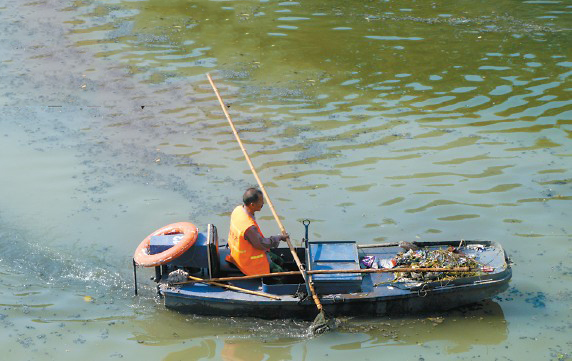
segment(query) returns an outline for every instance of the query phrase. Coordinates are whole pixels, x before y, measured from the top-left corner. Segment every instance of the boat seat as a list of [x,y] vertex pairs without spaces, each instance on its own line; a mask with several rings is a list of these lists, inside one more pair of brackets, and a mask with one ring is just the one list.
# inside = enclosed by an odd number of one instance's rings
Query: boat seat
[[219,247],[218,252],[218,260],[220,267],[220,272],[227,273],[235,273],[243,275],[242,274],[242,273],[238,268],[237,266],[227,260],[226,257],[230,254],[230,250],[226,244],[225,246],[223,246]]
[[219,246],[217,227],[209,223],[207,232],[208,234],[208,239],[210,240],[209,251],[210,256],[209,259],[209,273],[211,278],[219,277],[223,274],[228,275],[242,275],[242,272],[232,263],[226,260],[226,257],[230,254],[230,250],[227,245]]

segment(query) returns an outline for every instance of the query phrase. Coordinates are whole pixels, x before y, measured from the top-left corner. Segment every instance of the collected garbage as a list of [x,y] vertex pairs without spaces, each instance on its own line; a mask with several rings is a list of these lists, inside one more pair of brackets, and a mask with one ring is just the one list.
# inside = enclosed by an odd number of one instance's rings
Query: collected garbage
[[[464,277],[470,277],[478,275],[482,272],[493,272],[494,268],[483,265],[476,261],[474,255],[467,255],[461,252],[459,248],[451,247],[444,249],[424,249],[410,243],[404,244],[399,245],[407,251],[397,253],[393,258],[383,258],[379,259],[371,255],[365,257],[360,260],[360,266],[363,268],[384,268],[389,269],[396,268],[452,268],[467,267],[472,271],[468,272],[394,272],[394,282],[449,280]],[[477,244],[478,248],[470,248],[481,252],[485,247]]]
[[361,259],[361,266],[364,266],[361,268],[370,268],[377,269],[378,267],[378,263],[376,258],[377,257],[369,255],[371,256],[365,256],[365,257]]
[[420,281],[446,280],[464,277],[469,277],[478,275],[482,265],[473,258],[460,252],[458,249],[451,247],[448,249],[442,249],[432,250],[424,249],[416,250],[410,249],[406,252],[399,252],[393,259],[397,267],[418,268],[448,268],[469,267],[470,270],[476,270],[473,272],[398,272],[394,274],[396,282],[413,280]]

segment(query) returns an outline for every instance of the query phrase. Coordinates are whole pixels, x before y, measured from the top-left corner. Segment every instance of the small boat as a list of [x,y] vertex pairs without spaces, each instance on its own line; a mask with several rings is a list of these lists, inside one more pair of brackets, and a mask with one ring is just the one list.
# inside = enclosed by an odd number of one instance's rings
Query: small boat
[[[509,259],[498,242],[470,240],[359,245],[354,241],[308,241],[308,223],[304,222],[307,233],[302,246],[294,248],[312,282],[327,315],[360,315],[377,316],[441,311],[489,299],[507,289],[512,275]],[[263,318],[293,318],[312,319],[316,314],[316,307],[289,248],[278,248],[271,251],[284,259],[283,267],[286,271],[283,275],[247,278],[226,258],[230,251],[226,245],[219,245],[216,226],[209,224],[206,232],[202,233],[195,228],[180,231],[180,227],[167,226],[147,237],[136,251],[133,262],[136,292],[137,282],[136,266],[155,267],[155,279],[159,295],[164,299],[165,307],[184,313],[224,316],[249,316]],[[191,232],[192,246],[182,245],[181,238]],[[163,253],[174,253],[176,257],[165,257]],[[182,274],[183,278],[178,280],[173,276]],[[151,256],[152,262],[145,263]]]

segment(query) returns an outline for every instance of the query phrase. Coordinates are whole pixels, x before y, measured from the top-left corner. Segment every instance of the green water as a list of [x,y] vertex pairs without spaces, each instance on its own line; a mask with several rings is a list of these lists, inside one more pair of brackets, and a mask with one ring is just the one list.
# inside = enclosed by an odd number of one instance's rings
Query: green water
[[[32,1],[0,0],[0,337],[4,360],[100,359],[177,360],[468,360],[572,360],[572,286],[570,209],[572,204],[572,40],[572,4],[568,1],[331,1],[327,2],[217,1]],[[164,224],[188,219],[204,230],[212,222],[226,239],[229,215],[245,188],[255,184],[206,78],[211,72],[287,231],[298,241],[303,233],[302,219],[311,218],[310,237],[315,240],[355,240],[361,242],[485,239],[501,241],[515,263],[509,291],[490,301],[444,314],[368,319],[344,319],[336,331],[314,338],[307,334],[308,323],[289,320],[272,321],[199,317],[166,311],[147,278],[153,273],[142,271],[139,297],[133,297],[131,257],[139,241]],[[260,224],[267,234],[279,233],[269,209],[264,209]]]

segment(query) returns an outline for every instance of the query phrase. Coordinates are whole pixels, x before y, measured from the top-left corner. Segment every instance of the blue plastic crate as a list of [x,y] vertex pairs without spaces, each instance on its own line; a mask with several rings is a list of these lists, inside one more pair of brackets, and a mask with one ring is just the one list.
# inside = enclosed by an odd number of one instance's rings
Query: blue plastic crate
[[[309,270],[348,270],[359,269],[359,262],[356,241],[330,241],[328,242],[309,242],[308,246],[309,262]],[[333,273],[331,274],[317,274],[312,276],[317,293],[351,293],[361,291],[362,274],[358,273]]]

